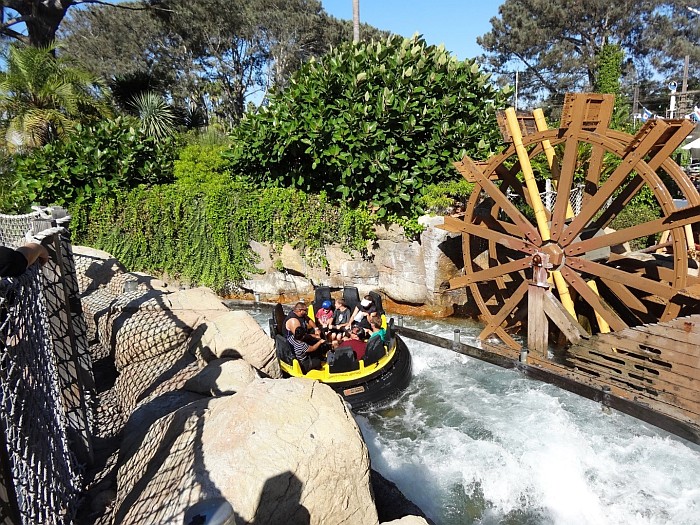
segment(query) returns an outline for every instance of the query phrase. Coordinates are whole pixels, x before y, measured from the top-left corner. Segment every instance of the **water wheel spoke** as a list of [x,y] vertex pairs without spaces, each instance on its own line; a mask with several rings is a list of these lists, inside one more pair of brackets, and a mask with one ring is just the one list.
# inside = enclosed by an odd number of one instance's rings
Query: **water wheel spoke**
[[666,306],[662,314],[659,319],[660,322],[665,322],[678,317],[680,313],[681,307],[681,303],[669,302]]
[[578,140],[574,135],[567,138],[565,145],[565,150],[561,166],[559,180],[557,184],[557,199],[552,213],[551,226],[551,239],[555,241],[559,239],[565,223],[567,209],[569,208],[569,202],[570,194],[577,158],[577,150]]
[[[618,267],[622,267],[626,271],[645,276],[649,279],[671,283],[675,283],[673,288],[678,289],[688,285],[700,284],[700,281],[697,277],[687,274],[687,258],[681,257],[677,264],[677,268],[663,266],[657,261],[641,261],[634,259],[629,259],[623,255],[611,254],[608,260],[609,264],[613,263]],[[679,274],[683,275],[684,279],[678,280]]]
[[[526,202],[528,206],[534,209],[534,205],[525,184],[516,177],[517,173],[521,170],[520,161],[516,160],[515,164],[509,169],[502,165],[497,168],[496,171],[503,182],[500,188],[502,194],[507,195],[507,189],[512,188],[515,193]],[[544,210],[548,220],[551,220],[551,212],[545,208]],[[529,154],[530,159],[534,156],[533,153],[539,149],[536,147]]]
[[626,323],[611,309],[603,302],[600,298],[575,271],[565,266],[560,269],[562,275],[569,284],[578,292],[579,296],[593,308],[595,312],[603,318],[613,330],[621,330],[628,327]]
[[473,224],[469,222],[450,217],[445,217],[445,221],[443,228],[449,231],[457,233],[466,233],[482,239],[491,240],[508,248],[529,254],[534,253],[536,247],[530,243],[521,239],[507,235],[501,232],[493,230],[484,225]]
[[601,278],[601,280],[606,287],[632,312],[639,318],[639,315],[649,315],[649,310],[645,304],[631,291],[624,285],[606,278]]
[[483,174],[473,162],[467,158],[462,162],[470,171],[470,173],[481,187],[494,201],[503,211],[520,229],[525,237],[532,243],[538,246],[542,244],[542,240],[536,229],[530,222],[515,206],[501,190],[501,189],[492,182]]
[[467,275],[456,277],[450,280],[450,289],[454,289],[474,283],[488,281],[505,275],[523,270],[531,267],[531,263],[530,258],[524,258],[503,264],[496,265],[496,266],[478,271],[471,272]]
[[515,193],[521,198],[527,201],[529,197],[523,187],[522,182],[517,179],[516,174],[519,168],[519,164],[516,164],[510,169],[501,164],[495,171],[503,182],[499,189],[501,193],[506,194],[508,188],[512,188]]
[[568,257],[566,265],[577,271],[595,276],[600,278],[618,283],[627,287],[653,294],[668,300],[677,293],[670,285],[635,274],[614,268],[595,262],[576,257]]
[[592,146],[591,154],[589,159],[588,166],[586,173],[582,203],[585,206],[593,195],[597,193],[598,188],[600,181],[600,174],[604,157],[604,149],[598,146]]
[[641,140],[628,149],[620,164],[581,210],[561,236],[561,244],[569,244],[583,229],[597,212],[602,209],[605,204],[629,175],[651,150],[655,148],[658,140],[663,136],[664,132],[663,126],[653,128],[640,139]]
[[[700,205],[697,205],[672,212],[668,216],[620,230],[589,239],[573,243],[564,250],[567,256],[573,256],[597,249],[624,243],[637,238],[646,237],[668,230],[675,229],[679,229],[687,224],[691,224],[697,221],[697,217],[700,212]],[[681,229],[681,237],[684,231]]]
[[[499,220],[491,215],[479,215],[479,217],[485,226],[495,231],[506,233],[511,236],[518,238],[522,236],[522,232],[515,224]],[[531,245],[534,249],[534,245]]]
[[[603,212],[600,217],[591,224],[591,231],[603,229],[612,221],[641,189],[644,183],[644,179],[637,173],[627,184],[621,192],[616,196],[610,204]],[[582,239],[587,238],[584,232]]]
[[490,318],[487,324],[478,337],[481,339],[485,339],[494,333],[514,310],[525,295],[529,286],[527,281],[522,281],[516,290],[511,295],[498,312]]

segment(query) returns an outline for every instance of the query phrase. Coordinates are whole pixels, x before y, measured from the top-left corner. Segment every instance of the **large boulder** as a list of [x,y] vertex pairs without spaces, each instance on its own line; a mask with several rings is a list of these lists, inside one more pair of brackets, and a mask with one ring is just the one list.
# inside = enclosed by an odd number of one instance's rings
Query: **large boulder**
[[412,515],[408,515],[403,517],[399,519],[394,520],[381,523],[384,525],[429,525],[427,521],[422,517]]
[[108,340],[113,344],[116,369],[121,370],[128,365],[143,361],[147,361],[176,349],[187,349],[188,340],[200,318],[196,312],[190,311],[180,311],[176,318],[170,311],[145,309],[132,312],[122,312],[128,315],[114,317],[114,321],[111,327],[111,336]]
[[[162,353],[155,359],[143,360],[128,364],[121,369],[115,383],[115,387],[118,403],[123,413],[130,414],[141,401],[163,391],[184,387],[185,382],[196,373],[197,369],[195,358],[187,352],[187,345],[184,344],[169,351]],[[181,373],[185,368],[189,372],[183,377]],[[176,377],[177,383],[173,386],[171,380]]]
[[114,525],[182,523],[184,514],[192,505],[207,499],[224,498],[233,506],[238,523],[297,524],[371,525],[379,523],[370,486],[369,457],[360,432],[350,412],[340,397],[329,386],[303,379],[275,380],[263,379],[250,384],[235,395],[193,402],[158,420],[121,450]]
[[[201,462],[202,441],[201,434],[208,403],[213,397],[191,402],[156,420],[152,425],[145,427],[132,424],[120,448],[117,478],[117,496],[114,507],[113,525],[124,524],[139,525],[144,524],[159,525],[182,523],[185,510],[194,503],[205,497],[205,489],[212,486],[204,473],[199,481],[194,465]],[[179,405],[179,399],[168,399],[167,406]],[[148,415],[144,411],[142,422],[149,420]],[[187,391],[188,398],[198,395]]]
[[200,370],[183,385],[184,389],[197,393],[210,396],[232,395],[259,378],[256,371],[252,366],[242,359],[225,358],[212,361]]
[[72,246],[73,254],[79,293],[83,294],[86,292],[94,290],[109,283],[115,276],[126,271],[123,265],[109,253],[92,248],[80,246]]
[[105,287],[86,291],[81,300],[82,310],[86,325],[88,342],[92,343],[98,340],[98,326],[99,320],[105,316],[109,315],[112,310],[112,306],[117,297],[109,292]]
[[174,312],[183,311],[196,311],[198,315],[206,318],[210,317],[214,317],[228,310],[220,298],[210,288],[204,287],[197,287],[173,292],[163,297],[163,308]]
[[378,522],[370,486],[369,457],[360,432],[351,413],[342,400],[329,386],[304,379],[295,378],[283,381],[259,380],[229,399],[233,401],[213,408],[203,432],[203,464],[223,496],[231,503],[243,522],[301,524],[357,524],[370,525]]
[[265,332],[251,315],[244,311],[228,311],[215,317],[207,319],[202,325],[201,329],[202,335],[195,343],[195,351],[207,362],[225,357],[242,358],[249,364],[266,375],[273,378],[282,378],[281,373],[274,349],[274,342]]
[[390,297],[395,301],[417,304],[422,304],[428,301],[428,291],[426,287],[426,273],[421,246],[417,241],[409,242],[405,241],[401,242],[390,240],[377,240],[379,248],[375,252],[375,261],[379,274],[379,287]]

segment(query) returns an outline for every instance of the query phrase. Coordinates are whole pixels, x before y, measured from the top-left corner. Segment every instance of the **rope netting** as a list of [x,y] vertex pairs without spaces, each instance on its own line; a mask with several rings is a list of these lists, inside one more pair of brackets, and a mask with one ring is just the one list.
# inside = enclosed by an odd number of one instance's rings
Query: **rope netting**
[[36,211],[32,213],[23,215],[10,215],[0,214],[0,245],[5,246],[17,247],[23,244],[26,235],[30,230],[35,221],[39,216],[39,212]]
[[57,382],[57,372],[53,357],[39,268],[36,264],[19,278],[0,280],[0,339],[3,349],[0,359],[0,391],[2,395],[2,408],[0,415],[4,432],[12,482],[22,523],[27,525],[71,523],[76,509],[80,486],[80,478],[75,459],[67,444],[67,423]]
[[0,427],[5,437],[0,450],[0,522],[5,523],[68,525],[74,522],[82,487],[82,469],[91,458],[94,417],[94,382],[85,325],[78,299],[77,282],[68,232],[64,226],[70,218],[49,208],[18,216],[0,215],[0,244],[13,247],[44,240],[51,256],[45,267],[35,264],[18,278],[0,278]]

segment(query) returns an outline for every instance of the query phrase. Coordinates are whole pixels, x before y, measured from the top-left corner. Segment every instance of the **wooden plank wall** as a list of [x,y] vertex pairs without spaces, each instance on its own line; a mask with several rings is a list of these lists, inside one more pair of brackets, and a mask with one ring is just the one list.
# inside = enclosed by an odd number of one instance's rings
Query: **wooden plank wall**
[[652,409],[678,419],[700,425],[700,313],[662,323],[638,326],[613,333],[597,335],[572,346],[567,351],[567,364],[573,367],[573,372],[595,383],[610,387],[612,394],[646,404]]

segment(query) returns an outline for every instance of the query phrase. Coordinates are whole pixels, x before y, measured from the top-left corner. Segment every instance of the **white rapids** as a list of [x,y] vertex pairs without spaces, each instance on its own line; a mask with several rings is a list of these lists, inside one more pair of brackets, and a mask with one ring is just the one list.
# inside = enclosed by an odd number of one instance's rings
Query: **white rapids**
[[[605,413],[600,404],[523,376],[516,370],[508,370],[406,338],[413,360],[413,378],[407,390],[387,407],[355,416],[369,448],[373,468],[395,483],[407,497],[419,506],[438,525],[468,524],[645,525],[664,524],[683,525],[700,524],[700,448],[641,421],[614,411]],[[429,321],[405,318],[406,326],[451,339],[455,328],[462,329],[462,342],[472,343],[479,328],[465,320]],[[255,308],[252,313],[265,329],[269,312]]]

